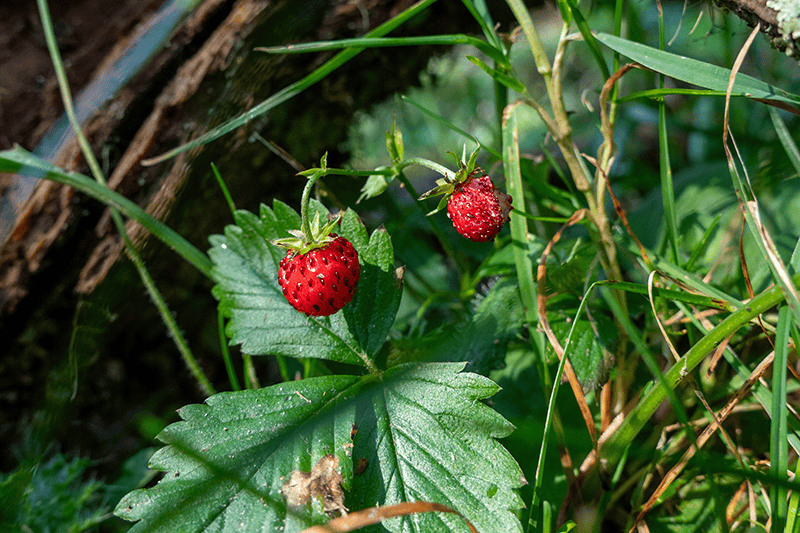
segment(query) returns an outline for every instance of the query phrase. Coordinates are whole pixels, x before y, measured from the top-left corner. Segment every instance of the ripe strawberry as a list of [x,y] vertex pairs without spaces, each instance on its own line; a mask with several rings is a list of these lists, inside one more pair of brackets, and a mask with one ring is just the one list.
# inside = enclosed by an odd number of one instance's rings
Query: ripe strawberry
[[511,207],[512,197],[498,190],[490,179],[481,169],[477,168],[462,182],[455,185],[455,189],[449,197],[447,203],[448,216],[452,221],[457,231],[464,236],[476,242],[484,242],[493,240],[505,223],[509,220]]
[[360,275],[360,268],[357,252],[348,240],[331,233],[320,245],[303,254],[295,249],[289,249],[279,265],[279,283],[288,302],[297,310],[309,316],[328,316],[342,309],[353,298]]

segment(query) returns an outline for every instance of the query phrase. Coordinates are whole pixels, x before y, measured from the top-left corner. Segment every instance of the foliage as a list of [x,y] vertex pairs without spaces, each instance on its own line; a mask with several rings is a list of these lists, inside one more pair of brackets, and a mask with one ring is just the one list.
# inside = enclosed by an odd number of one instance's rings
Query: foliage
[[[19,149],[2,153],[0,172],[35,166],[138,219],[211,278],[228,339],[241,348],[246,373],[253,357],[274,357],[282,371],[282,383],[212,394],[203,405],[187,405],[158,438],[165,445],[150,461],[164,475],[157,485],[129,492],[114,511],[141,531],[299,531],[329,522],[341,532],[358,526],[362,510],[379,517],[368,523],[374,530],[407,531],[534,531],[624,529],[729,531],[747,527],[792,531],[798,523],[800,492],[788,472],[800,469],[800,422],[789,416],[788,402],[798,389],[796,345],[800,321],[798,216],[800,159],[795,136],[799,99],[789,81],[742,62],[752,47],[752,34],[728,69],[713,65],[712,35],[676,32],[675,53],[666,51],[665,22],[684,17],[673,10],[617,1],[614,10],[562,0],[550,21],[535,20],[521,0],[508,0],[519,33],[501,35],[483,2],[463,2],[484,36],[446,35],[404,39],[384,36],[430,4],[422,1],[362,38],[265,49],[268,53],[340,52],[311,75],[205,135],[154,159],[163,159],[219,137],[313,85],[366,47],[448,45],[474,69],[424,93],[410,96],[390,124],[387,109],[378,109],[380,135],[363,123],[355,127],[363,138],[380,138],[389,156],[356,159],[359,169],[329,167],[327,157],[307,172],[300,213],[278,200],[254,213],[238,210],[222,235],[211,236],[208,258],[122,198],[81,176],[56,169]],[[318,179],[346,201],[336,232],[354,243],[363,269],[356,296],[342,311],[328,317],[304,317],[286,303],[276,277],[283,250],[274,244],[316,217],[332,220],[328,206],[308,197]],[[505,189],[515,198],[510,223],[490,245],[466,242],[418,191],[438,173],[446,184],[458,172],[436,161],[455,152],[457,169],[480,166],[505,177]],[[472,125],[426,107],[441,89],[467,94],[473,81],[494,96],[489,119]],[[388,519],[379,509],[416,501],[437,504],[422,512],[409,508]],[[732,29],[726,28],[724,49],[733,49]],[[234,365],[228,365],[232,387],[239,389]],[[328,462],[336,466],[325,478],[319,473]]]
[[[78,532],[92,529],[109,516],[109,506],[118,500],[113,500],[115,489],[97,480],[84,481],[90,461],[82,458],[72,458],[57,452],[51,458],[29,466],[22,466],[13,472],[0,476],[0,531],[71,532]],[[141,478],[141,470],[133,483],[122,479],[115,492],[132,490]]]

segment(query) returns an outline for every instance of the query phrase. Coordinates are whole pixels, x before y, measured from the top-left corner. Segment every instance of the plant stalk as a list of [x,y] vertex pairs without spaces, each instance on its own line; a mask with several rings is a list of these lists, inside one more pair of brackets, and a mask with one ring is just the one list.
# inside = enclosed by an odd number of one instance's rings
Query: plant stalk
[[[124,242],[126,254],[134,264],[141,279],[158,310],[185,363],[194,376],[204,393],[209,396],[215,392],[213,387],[202,371],[190,350],[186,341],[140,256],[128,237],[126,227],[119,212],[113,207],[111,211],[114,223]],[[97,182],[104,186],[106,185],[105,177],[75,114],[68,81],[59,52],[50,14],[46,0],[37,0],[37,3],[48,48],[55,71],[66,113],[77,138],[83,154]]]

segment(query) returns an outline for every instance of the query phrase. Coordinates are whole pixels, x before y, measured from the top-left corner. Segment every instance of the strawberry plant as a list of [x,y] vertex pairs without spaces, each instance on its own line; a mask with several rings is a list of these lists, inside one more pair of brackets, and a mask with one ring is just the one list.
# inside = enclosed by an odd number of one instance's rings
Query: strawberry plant
[[[501,34],[484,2],[462,2],[483,36],[386,37],[391,30],[424,12],[432,0],[423,0],[360,38],[261,49],[266,53],[338,52],[312,74],[197,139],[148,161],[158,162],[224,135],[314,85],[367,47],[450,45],[494,99],[477,127],[440,115],[411,97],[382,117],[387,154],[360,165],[327,162],[298,174],[307,182],[298,208],[278,200],[263,202],[257,213],[232,209],[232,220],[203,253],[126,199],[81,175],[63,172],[19,148],[2,153],[0,171],[37,170],[95,196],[146,227],[211,279],[227,343],[240,347],[247,390],[239,390],[235,367],[228,364],[231,391],[214,393],[164,306],[163,317],[207,399],[179,409],[180,420],[164,428],[150,466],[163,474],[158,484],[128,492],[114,511],[137,531],[403,531],[684,531],[689,523],[704,531],[797,530],[800,503],[795,475],[800,469],[800,423],[790,413],[800,382],[796,346],[800,321],[800,258],[797,175],[800,169],[795,130],[800,96],[740,72],[757,33],[750,33],[729,69],[666,50],[663,6],[583,6],[572,0],[559,1],[548,19],[534,19],[522,0],[506,0],[514,19],[509,34]],[[405,142],[395,115],[423,114],[446,143]],[[256,383],[253,357],[275,358],[282,380],[260,388]],[[758,139],[733,110],[747,109],[756,128],[775,135]],[[128,249],[148,289],[162,306],[133,247]],[[769,171],[752,180],[748,169],[764,164]],[[99,181],[103,177],[89,150],[86,156]],[[459,149],[454,166],[438,162]],[[690,85],[669,87],[664,77]]]

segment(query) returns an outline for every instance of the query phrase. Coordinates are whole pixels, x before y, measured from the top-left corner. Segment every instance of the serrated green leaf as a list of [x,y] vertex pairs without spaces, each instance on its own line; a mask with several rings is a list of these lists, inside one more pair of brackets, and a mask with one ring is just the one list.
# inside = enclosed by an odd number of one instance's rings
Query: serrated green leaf
[[[296,311],[285,299],[278,282],[278,264],[287,252],[269,242],[288,235],[288,230],[300,226],[300,217],[292,208],[281,202],[275,201],[272,209],[262,205],[259,216],[245,211],[237,211],[235,218],[237,224],[226,227],[224,236],[212,236],[209,254],[213,262],[216,285],[213,290],[224,316],[230,318],[227,330],[233,344],[241,344],[243,352],[255,355],[274,354],[298,357],[312,357],[369,366],[368,358],[380,348],[389,330],[382,325],[398,310],[400,292],[395,286],[388,263],[393,263],[393,253],[387,236],[370,240],[354,213],[347,211],[342,222],[342,234],[351,241],[359,254],[362,272],[355,298],[348,306],[354,309],[325,317],[308,317]],[[327,209],[317,202],[311,201],[309,214],[319,213],[324,220],[328,215]],[[381,326],[369,328],[369,324],[357,322],[364,319],[376,320]],[[372,313],[363,312],[368,307],[373,308]],[[389,285],[394,288],[395,295],[388,290]]]
[[586,276],[597,254],[595,246],[590,242],[584,242],[580,239],[571,243],[565,242],[564,246],[565,250],[557,250],[552,255],[552,264],[548,265],[547,276],[548,292],[575,292],[577,288],[581,288],[585,282]]
[[358,203],[365,199],[370,199],[381,194],[386,190],[388,186],[395,178],[394,176],[389,177],[379,174],[369,176],[361,190],[361,194],[356,202]]
[[374,356],[384,345],[398,310],[402,293],[400,280],[394,278],[394,255],[390,236],[383,227],[375,230],[367,241],[367,231],[353,211],[347,211],[341,222],[341,235],[349,239],[361,254],[360,259],[362,266],[358,289],[353,299],[342,311],[353,335],[363,350],[370,356]]
[[366,228],[355,213],[351,210],[347,210],[340,220],[340,230],[338,234],[348,239],[358,251],[365,250],[369,245],[369,237]]
[[[353,376],[326,376],[259,389],[217,394],[208,398],[204,405],[189,405],[178,411],[183,421],[168,426],[157,438],[169,446],[159,450],[150,460],[150,467],[166,473],[156,487],[133,491],[120,501],[114,513],[127,520],[139,520],[130,532],[260,531],[286,525],[286,531],[298,531],[311,523],[324,521],[324,516],[315,516],[311,513],[292,513],[279,493],[285,479],[295,470],[308,472],[323,455],[332,454],[339,458],[341,465],[353,465],[347,454],[354,415],[353,405],[341,405],[341,394],[364,379]],[[353,470],[343,467],[343,485],[349,486]],[[322,414],[338,406],[334,416]]]
[[[596,333],[591,323],[585,320],[580,320],[575,326],[572,338],[569,358],[579,382],[585,393],[606,382],[610,369],[610,362],[606,355],[608,347],[616,334],[615,325],[599,313],[595,318]],[[569,333],[571,326],[563,317],[556,314],[547,313],[553,331],[563,346]],[[552,348],[548,346],[548,352],[552,352]]]
[[486,375],[491,371],[501,367],[505,358],[506,344],[520,334],[525,317],[517,283],[511,278],[503,278],[492,285],[486,294],[476,298],[477,310],[467,323],[459,326],[456,339],[460,346],[455,350],[450,350],[453,356],[448,360],[469,362],[471,371]]
[[[406,501],[425,500],[445,504],[459,511],[482,532],[510,533],[521,530],[521,525],[511,510],[521,508],[521,501],[514,489],[525,483],[521,470],[514,459],[495,439],[509,435],[514,427],[494,411],[478,401],[496,393],[499,387],[487,378],[471,373],[459,373],[464,363],[403,364],[388,370],[383,377],[384,385],[376,390],[369,402],[370,409],[357,409],[359,433],[354,443],[353,457],[366,459],[368,466],[363,475],[354,477],[352,496],[345,500],[355,508]],[[429,533],[464,532],[468,530],[460,518],[452,515],[426,513],[383,523],[389,531]]]
[[483,294],[475,298],[476,309],[473,315],[465,322],[440,328],[417,339],[396,342],[394,354],[390,358],[391,362],[410,361],[463,361],[468,363],[470,371],[485,375],[503,365],[507,343],[518,335],[524,322],[524,313],[517,283],[509,277],[496,282]]
[[[338,457],[346,508],[353,510],[420,499],[442,503],[462,512],[482,533],[522,531],[514,512],[522,504],[514,490],[524,483],[519,465],[495,439],[507,436],[514,427],[480,401],[499,389],[492,381],[474,374],[461,373],[463,362],[399,366],[378,376],[326,376],[271,386],[260,390],[223,393],[210,397],[204,405],[191,405],[179,410],[183,420],[166,428],[158,438],[168,445],[152,458],[150,466],[167,472],[155,487],[133,491],[121,501],[114,513],[128,520],[138,520],[130,532],[276,531],[294,532],[326,518],[323,514],[302,508],[289,510],[279,490],[293,470],[308,472],[325,453]],[[428,532],[467,531],[462,519],[448,515],[429,514],[399,518],[383,524],[391,531]],[[362,473],[354,474],[353,463],[367,464]]]

